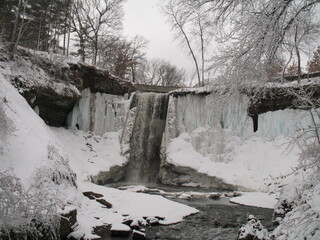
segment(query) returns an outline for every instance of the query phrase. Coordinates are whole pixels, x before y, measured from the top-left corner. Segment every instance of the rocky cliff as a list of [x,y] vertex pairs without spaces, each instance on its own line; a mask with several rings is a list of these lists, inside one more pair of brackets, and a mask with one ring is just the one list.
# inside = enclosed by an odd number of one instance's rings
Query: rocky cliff
[[42,52],[38,52],[23,48],[19,48],[16,57],[14,61],[10,61],[7,53],[4,47],[0,45],[0,70],[7,79],[15,86],[28,102],[46,123],[52,126],[65,126],[67,116],[81,96],[81,91],[86,88],[90,88],[92,92],[97,92],[121,95],[137,90],[132,82],[114,76],[107,71],[86,64],[80,63],[73,59],[56,54],[50,54]]

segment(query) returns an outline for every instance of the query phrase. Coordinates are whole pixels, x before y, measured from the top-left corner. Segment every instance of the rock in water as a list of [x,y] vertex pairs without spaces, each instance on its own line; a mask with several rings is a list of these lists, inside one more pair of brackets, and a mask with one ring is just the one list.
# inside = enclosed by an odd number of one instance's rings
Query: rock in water
[[131,232],[131,228],[128,226],[124,224],[114,224],[113,226],[112,224],[111,231],[111,236],[116,237],[125,237],[129,236]]
[[142,232],[134,230],[132,236],[132,240],[146,240],[146,234]]

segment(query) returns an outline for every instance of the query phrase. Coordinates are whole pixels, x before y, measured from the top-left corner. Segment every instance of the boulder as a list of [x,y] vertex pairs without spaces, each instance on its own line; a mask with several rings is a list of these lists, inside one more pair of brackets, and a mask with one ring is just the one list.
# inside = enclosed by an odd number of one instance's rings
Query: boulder
[[92,233],[99,236],[102,239],[108,239],[108,237],[109,237],[111,233],[110,228],[111,228],[110,225],[107,225],[106,224],[99,226],[95,226],[93,229]]
[[101,194],[90,191],[86,191],[88,192],[83,192],[83,195],[87,197],[92,200],[94,200],[94,199],[103,197],[103,195]]
[[112,208],[112,204],[105,200],[106,199],[99,198],[95,200],[104,206],[109,209],[110,208]]
[[130,236],[131,230],[132,229],[128,226],[124,224],[116,224],[112,225],[110,232],[111,230],[111,236],[116,237],[126,237]]
[[134,230],[133,231],[132,236],[132,240],[146,240],[146,234],[140,231]]
[[207,175],[203,173],[200,173],[193,169],[188,167],[174,165],[165,161],[161,165],[159,173],[159,179],[161,183],[169,185],[182,186],[185,184],[196,183],[198,186],[206,188],[212,188],[218,190],[225,190],[230,191],[237,190],[238,187],[224,182],[222,179],[212,176]]
[[68,239],[67,236],[73,231],[73,227],[74,227],[77,221],[77,211],[78,210],[74,209],[66,213],[61,214],[60,223],[60,239],[63,240]]
[[213,193],[209,194],[208,198],[214,200],[219,200],[221,196],[221,194],[219,193]]
[[125,166],[114,166],[110,168],[109,171],[102,171],[97,174],[99,175],[93,176],[91,177],[92,181],[93,182],[100,185],[104,185],[110,183],[118,182],[122,180],[124,178],[125,174]]

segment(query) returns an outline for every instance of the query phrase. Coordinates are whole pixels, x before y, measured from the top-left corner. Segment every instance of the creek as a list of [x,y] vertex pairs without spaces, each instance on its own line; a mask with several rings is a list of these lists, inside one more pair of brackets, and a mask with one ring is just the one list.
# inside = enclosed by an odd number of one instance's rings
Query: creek
[[[151,186],[157,189],[161,189],[165,193],[156,193],[158,192],[153,190],[151,194],[158,194],[166,197],[172,200],[195,208],[199,210],[199,213],[186,217],[183,222],[171,225],[161,225],[145,227],[147,239],[151,240],[155,239],[164,240],[232,240],[237,238],[239,228],[247,222],[247,216],[250,214],[254,215],[268,230],[272,230],[272,216],[273,210],[255,207],[244,206],[235,204],[229,202],[229,198],[225,197],[215,200],[204,196],[211,190],[198,188],[161,186]],[[187,193],[190,192],[196,192],[200,194],[190,199],[181,199],[173,196],[181,196],[182,193]],[[111,186],[116,187],[116,185]]]

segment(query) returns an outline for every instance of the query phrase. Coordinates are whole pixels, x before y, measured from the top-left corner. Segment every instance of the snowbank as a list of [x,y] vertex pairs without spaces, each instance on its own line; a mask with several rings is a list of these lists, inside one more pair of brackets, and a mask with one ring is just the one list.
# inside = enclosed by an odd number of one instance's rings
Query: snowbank
[[239,204],[241,205],[257,207],[263,208],[274,209],[278,201],[277,197],[275,194],[271,194],[258,192],[241,192],[241,196],[231,198],[229,202]]
[[97,175],[101,171],[108,171],[113,165],[122,165],[126,161],[125,157],[121,156],[118,132],[107,132],[102,137],[89,132],[85,132],[77,130],[70,130],[63,128],[58,128],[50,127],[51,131],[53,132],[58,143],[64,150],[69,160],[69,164],[78,177],[78,182],[89,180],[91,176]]
[[287,148],[289,139],[281,136],[274,141],[267,140],[257,134],[241,143],[237,137],[234,138],[235,142],[229,153],[222,155],[215,161],[197,152],[191,143],[191,136],[183,132],[179,137],[171,140],[167,150],[167,161],[175,165],[189,167],[207,175],[219,177],[227,183],[242,187],[244,189],[259,191],[267,191],[265,184],[269,184],[273,180],[292,171],[292,167],[296,166],[298,159],[299,149],[293,148],[290,152]]

